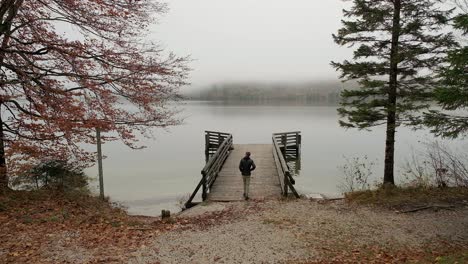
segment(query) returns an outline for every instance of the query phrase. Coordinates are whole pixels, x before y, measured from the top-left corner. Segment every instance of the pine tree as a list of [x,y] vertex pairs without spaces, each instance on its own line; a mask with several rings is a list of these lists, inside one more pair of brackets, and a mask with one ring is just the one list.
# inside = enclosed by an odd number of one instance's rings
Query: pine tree
[[353,60],[340,63],[332,62],[332,66],[341,72],[341,78],[345,80],[358,79],[359,88],[342,91],[341,107],[338,111],[341,117],[340,123],[342,127],[364,129],[380,125],[386,125],[386,140],[385,155],[384,184],[394,184],[394,165],[395,135],[398,126],[409,124],[412,116],[419,111],[429,107],[430,93],[435,83],[435,68],[444,61],[444,56],[450,48],[456,44],[453,35],[442,31],[449,21],[450,16],[453,10],[440,10],[438,5],[442,1],[432,0],[353,0],[353,6],[348,10],[344,10],[343,26],[333,38],[338,45],[352,47],[358,45],[354,52]]
[[[468,47],[467,43],[468,31],[468,1],[456,1],[462,11],[453,20],[455,29],[461,31],[462,35],[460,41],[460,46],[449,52],[447,63],[440,71],[441,82],[439,87],[434,90],[434,100],[438,102],[444,111],[434,110],[425,113],[422,123],[431,128],[431,130],[435,135],[451,138],[468,135]],[[417,119],[416,120],[421,123],[421,120]]]

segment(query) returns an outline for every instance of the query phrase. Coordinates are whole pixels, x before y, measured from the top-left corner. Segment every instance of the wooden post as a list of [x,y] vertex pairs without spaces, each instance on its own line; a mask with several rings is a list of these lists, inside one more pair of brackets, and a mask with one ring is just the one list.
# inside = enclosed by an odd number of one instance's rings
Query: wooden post
[[287,197],[288,195],[288,179],[286,174],[284,174],[284,196]]
[[221,134],[218,133],[218,144],[217,149],[219,149],[222,143],[222,138]]
[[161,212],[161,218],[164,219],[170,218],[170,211],[168,210],[164,210],[164,208]]
[[297,157],[298,159],[301,154],[301,150],[302,138],[301,134],[297,134]]
[[209,133],[206,132],[205,137],[205,152],[206,160],[208,160],[209,156],[210,143],[209,140]]
[[96,128],[97,147],[98,163],[99,182],[100,192],[100,199],[104,200],[104,187],[103,174],[102,155],[101,141],[100,128]]
[[205,201],[207,197],[207,186],[206,177],[207,177],[205,173],[203,173],[203,174],[202,178],[203,176],[202,192],[202,200]]
[[301,169],[301,157],[299,156],[297,156],[295,162],[295,171],[296,175],[298,175]]
[[283,152],[282,150],[283,157],[286,157],[287,143],[287,134],[283,134],[282,136]]
[[295,143],[296,147],[295,145],[296,149],[295,149],[296,151],[296,158],[298,158],[299,154],[300,137],[299,133],[296,133],[295,136]]

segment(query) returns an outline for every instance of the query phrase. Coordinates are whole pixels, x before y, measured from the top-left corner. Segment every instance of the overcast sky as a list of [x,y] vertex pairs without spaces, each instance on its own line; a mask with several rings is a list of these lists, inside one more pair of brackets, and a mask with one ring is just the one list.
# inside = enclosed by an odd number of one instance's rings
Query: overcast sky
[[167,0],[170,10],[153,28],[151,36],[169,50],[173,51],[180,55],[190,55],[194,61],[190,64],[193,69],[190,80],[195,87],[223,81],[304,81],[336,78],[337,74],[330,64],[330,60],[340,60],[351,57],[351,50],[337,46],[330,37],[340,26],[340,21],[345,3],[340,0],[198,0]]

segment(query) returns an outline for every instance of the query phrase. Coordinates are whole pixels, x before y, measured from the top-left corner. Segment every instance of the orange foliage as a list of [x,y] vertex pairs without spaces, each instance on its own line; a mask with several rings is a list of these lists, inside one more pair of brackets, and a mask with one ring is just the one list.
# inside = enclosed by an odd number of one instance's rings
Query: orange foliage
[[45,0],[39,1],[7,0],[0,3],[0,21],[4,26],[0,27],[0,100],[2,128],[10,174],[24,170],[24,165],[49,157],[56,159],[76,159],[85,165],[92,161],[91,155],[81,149],[81,143],[95,143],[95,127],[109,132],[103,140],[123,140],[128,146],[135,147],[137,133],[150,136],[148,128],[169,126],[178,124],[174,111],[167,107],[168,103],[179,98],[178,88],[185,83],[188,73],[187,58],[168,53],[148,40],[147,31],[158,15],[165,12],[166,5],[153,1],[109,0]]

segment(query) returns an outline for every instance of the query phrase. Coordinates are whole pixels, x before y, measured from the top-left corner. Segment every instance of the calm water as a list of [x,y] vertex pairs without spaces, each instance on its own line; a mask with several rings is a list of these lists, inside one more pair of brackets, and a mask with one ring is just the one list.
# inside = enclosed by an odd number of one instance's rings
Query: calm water
[[[374,177],[380,180],[383,169],[384,139],[384,127],[375,128],[372,132],[345,130],[338,125],[338,118],[335,107],[324,106],[268,105],[241,105],[206,102],[189,102],[180,107],[185,109],[182,114],[185,118],[185,123],[168,131],[155,130],[156,139],[143,139],[141,143],[148,147],[142,150],[132,150],[118,142],[106,143],[103,147],[105,158],[104,163],[105,191],[114,201],[122,202],[132,213],[148,215],[158,215],[162,209],[178,210],[178,202],[191,193],[200,179],[200,171],[204,165],[204,130],[228,132],[233,134],[235,144],[260,143],[270,143],[272,132],[301,131],[303,136],[301,171],[296,180],[296,187],[300,193],[339,193],[342,180],[342,172],[338,167],[346,162],[344,157],[368,156],[370,160],[376,161]],[[432,136],[426,131],[415,131],[405,128],[399,128],[397,135],[396,153],[397,157],[396,175],[401,174],[401,165],[405,159],[410,157],[412,152],[421,148],[421,143],[433,140]],[[459,140],[450,144],[460,148],[466,147],[468,142]],[[87,170],[88,175],[96,177],[97,172],[95,167]],[[92,185],[98,185],[96,180]]]

